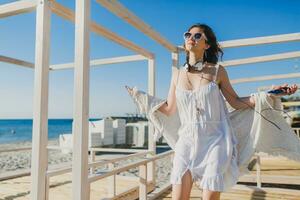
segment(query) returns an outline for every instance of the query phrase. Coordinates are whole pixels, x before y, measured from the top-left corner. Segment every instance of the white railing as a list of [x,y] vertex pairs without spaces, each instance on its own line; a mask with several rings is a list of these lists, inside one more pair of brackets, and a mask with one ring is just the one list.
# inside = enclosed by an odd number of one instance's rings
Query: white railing
[[[76,125],[74,141],[78,143],[78,149],[74,149],[75,159],[76,164],[74,173],[79,175],[81,179],[73,179],[73,194],[74,198],[84,198],[84,193],[89,190],[80,181],[86,177],[86,166],[91,166],[91,169],[99,165],[86,162],[83,154],[88,150],[87,142],[87,138],[79,137],[87,130],[86,119],[87,117],[83,111],[88,111],[88,99],[89,93],[80,92],[79,90],[88,92],[87,84],[89,79],[86,75],[90,65],[111,62],[115,62],[115,60],[95,60],[88,63],[89,53],[88,43],[89,41],[88,34],[90,30],[95,33],[119,44],[137,53],[143,57],[138,56],[130,57],[123,57],[120,59],[127,62],[132,60],[148,59],[148,90],[151,95],[155,95],[155,58],[154,54],[139,46],[123,38],[88,19],[89,9],[89,1],[76,1],[76,12],[75,12],[53,0],[40,0],[37,4],[37,0],[21,0],[16,2],[0,5],[0,18],[30,12],[36,10],[36,47],[35,64],[18,59],[0,56],[0,61],[11,63],[27,67],[34,67],[36,80],[35,83],[34,98],[36,102],[33,116],[34,118],[33,139],[35,144],[32,159],[32,173],[33,178],[31,194],[32,199],[44,199],[44,188],[45,180],[43,176],[47,176],[47,185],[49,182],[49,177],[70,170],[70,168],[54,172],[47,171],[47,161],[44,150],[47,137],[38,137],[47,133],[46,129],[48,108],[48,81],[49,73],[44,66],[49,66],[50,16],[51,12],[63,18],[76,24],[75,43],[75,71],[78,76],[74,78],[76,84],[81,87],[76,87],[75,94],[74,109],[75,113],[74,118]],[[122,5],[116,1],[102,0],[96,0],[104,7],[147,35],[170,51],[172,55],[172,67],[178,67],[179,52],[183,49],[172,44]],[[147,199],[147,164],[163,157],[171,155],[171,151],[162,154],[115,169],[111,161],[111,170],[108,174],[89,176],[89,183],[131,168],[135,166],[140,168],[140,199]],[[285,42],[300,41],[300,33],[287,34],[243,39],[219,42],[223,48],[225,48],[280,43]],[[300,51],[286,52],[278,54],[224,61],[222,64],[226,67],[255,63],[282,60],[300,57]],[[149,150],[153,152],[155,149],[155,143],[149,130]],[[73,66],[72,62],[65,64],[53,66],[52,70],[67,68]],[[233,83],[256,81],[255,78],[248,77],[246,78],[233,81]],[[276,78],[283,78],[300,77],[300,74],[288,74]],[[259,81],[264,80],[270,80],[269,76],[260,77]],[[155,172],[153,165],[150,170],[151,174]],[[259,181],[260,171],[260,166],[257,175]],[[295,132],[299,137],[299,129]],[[92,161],[94,158],[92,152]]]
[[[139,167],[139,199],[141,200],[150,199],[146,196],[148,195],[147,184],[148,186],[147,168],[147,164],[166,157],[171,156],[175,153],[172,149],[168,151],[143,160],[134,162],[121,167],[115,168],[111,170],[111,171],[104,174],[98,175],[93,175],[89,177],[89,182],[90,184],[101,179],[111,176],[115,176],[117,174],[128,170],[134,168]],[[158,194],[154,196],[152,195],[151,199],[154,199],[160,194],[162,193],[158,192]],[[116,194],[112,194],[112,198],[116,196]],[[164,187],[168,187],[171,185],[169,184],[168,184]],[[160,190],[165,190],[165,188],[161,188]],[[115,187],[115,186],[116,185],[112,186]]]
[[[255,153],[256,159],[256,172],[257,170],[256,177],[257,187],[260,188],[261,188],[262,181],[261,178],[261,164],[260,159],[261,161],[259,153]],[[300,128],[292,128],[295,132],[295,133],[298,137],[300,140]]]
[[298,138],[300,139],[300,128],[293,128],[294,131]]
[[[139,199],[147,199],[147,192],[148,194],[147,186],[148,182],[147,169],[147,164],[166,157],[168,156],[172,156],[174,152],[171,150],[161,154],[146,158],[143,158],[143,160],[138,161],[119,167],[115,168],[115,163],[124,160],[131,158],[136,158],[150,154],[154,153],[151,151],[144,150],[141,152],[135,153],[117,158],[98,161],[94,161],[88,164],[90,171],[89,184],[96,181],[107,177],[112,176],[108,187],[110,187],[109,197],[114,198],[120,194],[116,194],[116,175],[121,172],[123,172],[136,167],[139,167],[139,175],[140,179],[139,184]],[[50,178],[56,176],[71,172],[73,167],[68,166],[67,167],[55,170],[47,171],[47,177],[46,192],[48,198],[49,192]],[[110,171],[104,174],[98,175],[94,175],[94,171],[96,167],[104,166],[102,165],[108,165]],[[94,153],[100,149],[94,148],[91,154],[92,159],[94,159]],[[152,194],[151,199],[155,199],[161,192],[158,191],[156,196]],[[169,189],[170,184],[161,188],[160,190],[165,190],[167,186]],[[118,151],[115,148],[114,151]]]

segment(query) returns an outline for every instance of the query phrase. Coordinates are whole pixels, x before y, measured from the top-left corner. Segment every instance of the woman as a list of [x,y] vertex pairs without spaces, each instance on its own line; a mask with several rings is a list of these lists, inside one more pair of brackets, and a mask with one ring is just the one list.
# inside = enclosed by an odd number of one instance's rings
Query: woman
[[[219,55],[223,53],[219,46],[214,33],[210,27],[204,24],[195,24],[188,29],[184,36],[185,42],[184,47],[186,51],[186,62],[183,69],[173,69],[170,87],[167,101],[158,110],[168,116],[173,115],[178,110],[181,126],[178,132],[179,138],[175,146],[175,152],[171,177],[171,182],[173,186],[172,195],[172,199],[178,199],[183,200],[189,198],[193,182],[197,183],[199,187],[203,189],[203,199],[208,200],[216,200],[220,199],[220,193],[228,189],[238,181],[239,173],[237,166],[235,136],[231,132],[230,123],[225,120],[225,108],[221,92],[230,105],[236,109],[241,109],[255,106],[255,100],[252,96],[244,97],[239,97],[231,86],[227,73],[224,67],[218,64]],[[287,87],[284,93],[279,95],[289,95],[294,93],[297,89],[296,85],[289,86],[285,84],[281,86],[273,86],[272,89],[280,89]],[[132,93],[132,89],[126,86],[129,93]]]

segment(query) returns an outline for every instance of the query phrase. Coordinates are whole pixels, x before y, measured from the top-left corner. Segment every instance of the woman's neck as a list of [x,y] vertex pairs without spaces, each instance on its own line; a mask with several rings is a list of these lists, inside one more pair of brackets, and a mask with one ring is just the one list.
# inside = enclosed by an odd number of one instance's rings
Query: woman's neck
[[189,55],[189,63],[190,65],[194,65],[198,62],[203,60],[203,57],[204,51],[198,52],[191,52],[190,50]]

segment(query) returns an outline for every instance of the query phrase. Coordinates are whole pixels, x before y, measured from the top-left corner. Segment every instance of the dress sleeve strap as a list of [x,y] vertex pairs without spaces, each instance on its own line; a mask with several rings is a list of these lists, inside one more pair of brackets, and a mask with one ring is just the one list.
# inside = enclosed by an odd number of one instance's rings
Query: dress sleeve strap
[[176,85],[175,85],[177,88],[179,76],[181,70],[179,69],[178,68],[177,74]]
[[217,80],[217,79],[219,68],[219,63],[217,63],[215,67],[216,69],[214,79],[215,83]]

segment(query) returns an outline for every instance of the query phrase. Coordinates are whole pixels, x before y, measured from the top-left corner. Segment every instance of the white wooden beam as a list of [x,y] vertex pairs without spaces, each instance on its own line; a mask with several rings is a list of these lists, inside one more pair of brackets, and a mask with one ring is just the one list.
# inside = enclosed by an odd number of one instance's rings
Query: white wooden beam
[[179,68],[179,53],[177,52],[173,52],[171,53],[172,61],[172,67]]
[[[262,91],[266,90],[271,89],[272,85],[264,85],[266,86],[261,86],[257,88],[257,91]],[[300,90],[300,83],[296,83],[297,87],[298,85],[298,90]]]
[[164,38],[157,32],[154,30],[147,24],[142,20],[135,15],[125,7],[116,0],[113,1],[109,0],[96,0],[96,1],[111,12],[113,13],[139,30],[163,46],[170,51],[173,52],[177,51],[177,47]]
[[[116,57],[100,59],[91,60],[90,62],[90,66],[98,66],[102,65],[113,64],[129,62],[145,60],[147,60],[147,58],[141,55],[131,55],[133,56],[128,56]],[[52,70],[59,70],[72,68],[74,67],[74,63],[64,63],[66,64],[61,64],[51,65],[50,68]]]
[[18,59],[5,56],[0,55],[0,62],[3,62],[7,63],[21,66],[30,68],[34,68],[34,64],[29,62]]
[[300,73],[291,73],[287,74],[271,75],[264,76],[254,77],[243,78],[230,80],[231,84],[243,83],[248,82],[267,81],[268,80],[280,79],[297,78],[299,78],[300,77]]
[[[219,42],[220,46],[223,48],[241,47],[244,46],[253,46],[257,45],[270,44],[287,42],[300,41],[300,33],[292,33],[290,34],[284,34],[268,36],[260,37],[249,38],[243,39],[239,39],[224,41]],[[184,50],[183,46],[178,46],[178,47],[180,51],[184,51]]]
[[72,182],[72,200],[86,200],[90,199],[90,185],[88,181],[88,132],[89,110],[89,69],[90,71],[89,62],[89,55],[90,47],[89,42],[90,4],[90,0],[76,0],[76,8],[75,31],[75,54],[74,85],[74,112],[73,139]]
[[[146,50],[138,46],[130,41],[125,39],[111,31],[108,30],[94,22],[90,21],[90,30],[93,32],[106,38],[117,43],[118,44],[127,48],[150,59],[151,59],[155,56],[154,55]],[[75,17],[74,13],[71,9],[67,8],[60,4],[54,1],[51,4],[52,12],[63,18],[72,22],[74,22]]]
[[147,198],[147,181],[148,183],[147,176],[147,164],[143,165],[140,165],[139,168],[139,200],[146,200]]
[[[109,177],[108,178],[109,189],[108,190],[108,194],[110,198],[114,198],[116,195],[116,189],[117,185],[116,174],[113,175]],[[111,163],[109,163],[108,166],[109,170],[113,170],[115,167],[115,163],[113,162]]]
[[49,63],[50,41],[50,22],[51,12],[49,7],[48,0],[40,0],[37,6],[36,21],[36,40],[35,55],[34,88],[34,100],[33,121],[32,144],[31,173],[31,200],[37,200],[46,199],[46,190],[45,190],[47,182],[46,175],[48,164],[48,154],[47,150],[48,138],[48,94],[49,82],[48,84],[49,76]]
[[[155,60],[151,59],[149,59],[148,62],[148,93],[151,95],[155,96]],[[150,123],[148,123],[148,150],[154,152],[153,154],[155,155],[156,153],[156,142],[154,139],[154,128],[152,124]],[[148,162],[147,165],[148,181],[153,181],[155,184],[155,162]],[[148,157],[152,155],[147,155]]]
[[256,63],[267,62],[281,60],[289,59],[298,58],[300,57],[300,51],[293,51],[295,52],[291,52],[275,54],[270,55],[253,57],[240,59],[231,60],[220,62],[219,63],[224,66],[227,67],[237,66],[240,65]]
[[226,41],[220,42],[221,47],[224,48],[236,47],[249,46],[259,45],[268,44],[281,43],[285,42],[300,41],[300,33],[293,33],[289,34],[284,34],[268,36],[251,38],[243,39],[230,40]]
[[14,2],[0,5],[0,18],[2,18],[10,16],[17,15],[23,13],[31,12],[35,10],[37,3],[37,1],[35,0],[20,0]]

